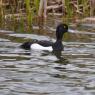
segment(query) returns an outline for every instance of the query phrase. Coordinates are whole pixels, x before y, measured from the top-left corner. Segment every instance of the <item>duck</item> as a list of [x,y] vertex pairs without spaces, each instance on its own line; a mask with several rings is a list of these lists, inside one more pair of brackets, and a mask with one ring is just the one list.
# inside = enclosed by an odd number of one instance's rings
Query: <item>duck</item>
[[62,43],[63,36],[67,31],[68,33],[68,25],[63,23],[59,24],[56,28],[56,41],[54,42],[52,42],[44,40],[40,40],[40,41],[35,39],[31,41],[27,42],[24,42],[21,46],[21,48],[26,49],[31,49],[40,50],[53,51],[63,51],[64,49],[64,47]]

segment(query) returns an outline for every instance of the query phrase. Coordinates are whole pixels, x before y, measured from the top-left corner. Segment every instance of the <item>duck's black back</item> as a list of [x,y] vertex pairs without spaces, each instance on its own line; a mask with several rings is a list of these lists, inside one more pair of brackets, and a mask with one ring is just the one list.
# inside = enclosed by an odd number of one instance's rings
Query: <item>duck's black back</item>
[[42,45],[40,46],[46,47],[53,46],[54,43],[49,41],[41,40],[42,41],[35,40],[31,40],[33,41],[23,43],[20,47],[24,49],[30,49],[31,45],[36,43],[37,44]]

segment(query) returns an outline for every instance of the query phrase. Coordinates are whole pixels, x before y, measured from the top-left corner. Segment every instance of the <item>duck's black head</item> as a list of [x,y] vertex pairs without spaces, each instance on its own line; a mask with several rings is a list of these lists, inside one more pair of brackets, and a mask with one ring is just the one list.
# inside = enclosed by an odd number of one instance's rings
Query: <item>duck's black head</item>
[[57,40],[62,40],[64,33],[68,32],[68,25],[66,24],[59,24],[56,29],[56,34]]

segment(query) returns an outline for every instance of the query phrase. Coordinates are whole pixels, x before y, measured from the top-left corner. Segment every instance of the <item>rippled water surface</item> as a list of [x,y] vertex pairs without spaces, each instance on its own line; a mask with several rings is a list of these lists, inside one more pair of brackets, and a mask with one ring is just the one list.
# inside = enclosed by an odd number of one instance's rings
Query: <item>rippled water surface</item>
[[86,33],[81,34],[80,30],[79,33],[71,33],[71,35],[70,40],[66,41],[66,39],[63,43],[65,48],[62,54],[58,53],[54,52],[56,53],[46,51],[28,50],[21,49],[19,46],[21,43],[17,40],[19,39],[20,41],[20,38],[25,40],[29,38],[36,38],[40,40],[44,39],[49,40],[49,37],[45,36],[30,34],[23,34],[10,31],[0,31],[0,95],[95,95],[95,34],[90,31]]

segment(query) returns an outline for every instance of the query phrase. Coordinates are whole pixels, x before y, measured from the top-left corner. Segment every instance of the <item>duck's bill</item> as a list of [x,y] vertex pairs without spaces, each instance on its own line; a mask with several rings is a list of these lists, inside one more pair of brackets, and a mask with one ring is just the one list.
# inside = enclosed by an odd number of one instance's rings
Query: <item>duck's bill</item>
[[73,33],[76,31],[69,29],[68,28],[68,32]]
[[86,32],[82,31],[74,30],[69,29],[68,32],[72,33],[83,34],[91,35],[95,35],[95,32]]

